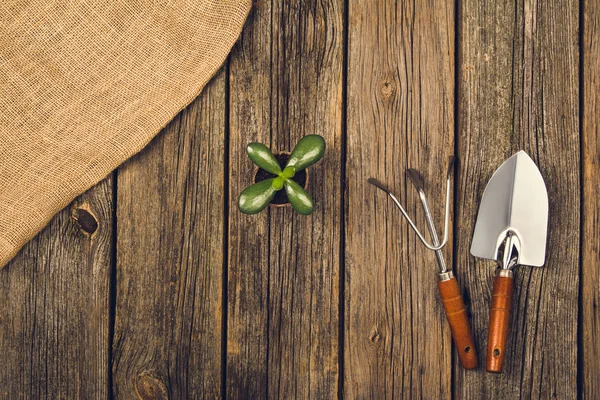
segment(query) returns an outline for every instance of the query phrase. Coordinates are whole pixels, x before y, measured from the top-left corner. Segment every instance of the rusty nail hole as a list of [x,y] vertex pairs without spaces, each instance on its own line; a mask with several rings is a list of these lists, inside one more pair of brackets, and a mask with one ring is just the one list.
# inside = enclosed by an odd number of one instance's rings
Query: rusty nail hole
[[494,357],[496,358],[500,356],[500,350],[498,349],[494,349],[493,354]]
[[469,353],[471,350],[470,346],[466,346],[468,347],[465,347],[464,351],[466,352],[464,353]]
[[99,225],[97,219],[90,209],[88,204],[84,203],[85,204],[78,205],[72,208],[72,217],[78,224],[85,234],[92,236],[97,230]]

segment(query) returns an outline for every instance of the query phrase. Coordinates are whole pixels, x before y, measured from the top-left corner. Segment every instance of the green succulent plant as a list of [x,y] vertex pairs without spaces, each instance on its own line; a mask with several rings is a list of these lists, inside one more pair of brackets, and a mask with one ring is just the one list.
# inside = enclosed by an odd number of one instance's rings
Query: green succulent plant
[[270,150],[263,143],[250,143],[247,147],[247,153],[251,161],[260,168],[276,176],[256,183],[243,190],[239,197],[238,206],[241,212],[248,214],[254,214],[258,213],[268,206],[278,191],[284,189],[291,205],[299,213],[305,215],[311,214],[313,210],[313,201],[311,196],[293,179],[296,174],[319,161],[323,156],[325,149],[325,142],[322,136],[316,135],[307,135],[298,142],[290,156],[285,168],[282,170],[277,160]]

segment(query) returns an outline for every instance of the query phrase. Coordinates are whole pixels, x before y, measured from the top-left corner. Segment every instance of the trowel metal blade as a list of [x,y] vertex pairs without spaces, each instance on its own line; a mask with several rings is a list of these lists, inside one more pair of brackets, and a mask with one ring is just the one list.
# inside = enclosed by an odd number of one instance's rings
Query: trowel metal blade
[[540,172],[534,162],[524,151],[520,151],[508,159],[496,170],[485,189],[481,202],[475,228],[474,235],[470,251],[473,256],[489,259],[498,260],[498,251],[509,231],[518,237],[520,245],[517,264],[532,266],[540,266],[544,265],[547,236],[548,210],[548,199],[546,187]]

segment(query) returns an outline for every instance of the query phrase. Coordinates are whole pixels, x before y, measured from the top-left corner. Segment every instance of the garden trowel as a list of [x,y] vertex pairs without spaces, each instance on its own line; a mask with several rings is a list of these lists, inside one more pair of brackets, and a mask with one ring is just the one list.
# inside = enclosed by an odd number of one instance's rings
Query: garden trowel
[[523,150],[508,159],[496,170],[485,189],[480,206],[470,252],[473,256],[496,260],[499,266],[494,280],[492,300],[489,317],[486,368],[488,372],[502,372],[509,326],[513,283],[513,268],[519,265],[536,266],[541,267],[545,261],[548,215],[548,199],[546,187],[540,172],[534,162]]

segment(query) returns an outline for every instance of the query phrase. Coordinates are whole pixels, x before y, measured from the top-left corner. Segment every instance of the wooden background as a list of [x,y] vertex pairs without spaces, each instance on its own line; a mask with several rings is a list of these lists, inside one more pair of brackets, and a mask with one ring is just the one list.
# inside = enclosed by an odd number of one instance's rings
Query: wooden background
[[[441,1],[341,0],[257,0],[232,55],[196,101],[178,115],[148,147],[60,213],[0,274],[0,398],[140,398],[144,399],[241,398],[423,398],[427,399],[600,398],[600,127],[600,3],[596,0]],[[527,151],[541,168],[550,197],[549,244],[545,268],[518,268],[506,364],[501,376],[483,372],[493,263],[474,259],[468,254],[478,205],[487,180],[503,160],[520,149]],[[416,196],[403,175],[408,166],[422,170],[437,221],[442,221],[443,178],[447,157],[455,153],[460,159],[454,192],[453,241],[444,249],[468,300],[481,363],[476,371],[463,371],[457,360],[436,287],[436,267],[433,254],[425,250],[388,199],[365,182],[372,176],[388,183],[424,227]],[[276,151],[290,150],[300,137],[314,133],[324,136],[328,147],[324,160],[309,170],[309,180],[317,208],[311,217],[298,216],[289,208],[272,209],[255,216],[244,216],[235,208],[239,192],[250,183],[253,166],[244,153],[247,142],[262,141]]]

